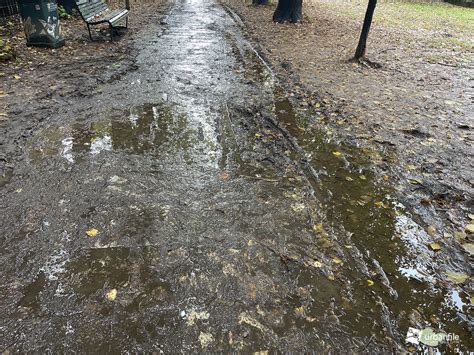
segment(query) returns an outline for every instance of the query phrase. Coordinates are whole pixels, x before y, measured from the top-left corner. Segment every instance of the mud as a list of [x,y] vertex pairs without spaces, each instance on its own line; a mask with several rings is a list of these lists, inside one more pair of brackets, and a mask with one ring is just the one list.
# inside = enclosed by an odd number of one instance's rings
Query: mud
[[[404,340],[408,327],[431,327],[459,335],[460,341],[441,346],[439,350],[472,350],[470,296],[447,280],[446,271],[467,271],[468,263],[456,250],[436,254],[427,247],[433,240],[395,198],[391,187],[377,182],[370,165],[375,153],[340,144],[310,123],[309,118],[295,110],[272,72],[250,45],[233,16],[212,0],[178,0],[161,23],[152,24],[137,43],[136,69],[113,82],[102,85],[97,93],[72,103],[67,112],[56,114],[27,141],[21,161],[16,165],[10,180],[2,189],[1,285],[1,349],[12,351],[76,351],[85,352],[184,351],[397,351],[405,348]],[[116,299],[107,295],[115,288]]]

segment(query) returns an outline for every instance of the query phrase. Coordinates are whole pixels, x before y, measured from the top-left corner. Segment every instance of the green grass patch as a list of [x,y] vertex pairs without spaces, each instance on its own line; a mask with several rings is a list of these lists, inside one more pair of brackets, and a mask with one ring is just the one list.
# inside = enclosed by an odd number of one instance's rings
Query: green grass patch
[[[405,1],[381,1],[377,7],[374,19],[374,21],[384,23],[393,26],[403,27],[409,29],[442,30],[446,30],[464,35],[471,36],[474,32],[474,9],[452,5],[444,3],[425,3]],[[316,4],[320,4],[329,9],[333,8],[343,15],[353,18],[358,18],[362,20],[366,9],[366,1],[345,1],[337,0],[333,2],[328,2],[324,0],[311,0]]]

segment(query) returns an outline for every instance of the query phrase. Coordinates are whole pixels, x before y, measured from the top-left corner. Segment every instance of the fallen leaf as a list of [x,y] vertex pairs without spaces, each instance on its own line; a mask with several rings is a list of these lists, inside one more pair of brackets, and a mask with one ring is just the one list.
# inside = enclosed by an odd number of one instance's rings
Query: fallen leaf
[[367,281],[367,285],[370,287],[374,285],[374,282],[372,280],[368,279]]
[[469,219],[474,220],[474,214],[468,214]]
[[342,154],[342,153],[338,151],[334,151],[332,154],[337,157],[341,156]]
[[17,80],[20,80],[21,78],[21,76],[19,75],[14,75],[13,78]]
[[296,316],[301,318],[305,316],[304,315],[305,311],[303,306],[302,306],[295,308],[295,310],[294,311]]
[[117,290],[115,289],[110,290],[106,295],[106,298],[110,301],[114,301],[116,299],[117,295]]
[[465,230],[470,233],[474,233],[474,224],[468,224],[467,226],[466,224]]
[[358,177],[362,180],[366,180],[367,179],[365,175],[361,175]]
[[441,249],[441,246],[437,243],[433,243],[429,244],[429,246],[433,251],[437,251]]
[[226,172],[221,172],[219,176],[220,179],[224,181],[225,181],[229,180],[230,176],[230,174]]
[[202,348],[207,348],[210,343],[214,341],[212,334],[208,333],[200,332],[199,339],[200,343]]
[[470,255],[474,255],[474,244],[472,243],[466,243],[468,244],[463,244],[462,246],[466,252],[468,252]]
[[91,229],[87,231],[86,232],[87,235],[92,237],[97,235],[98,234],[98,230],[94,228]]
[[313,266],[317,268],[318,268],[322,267],[322,263],[318,261],[314,261],[312,264],[312,266]]
[[450,280],[458,284],[461,284],[468,279],[468,275],[464,273],[447,271],[446,274],[449,280]]
[[434,226],[429,226],[427,229],[427,234],[433,237],[434,236],[436,235],[436,230]]
[[194,325],[196,320],[205,320],[209,319],[210,315],[208,312],[204,311],[198,312],[194,310],[189,311],[189,315],[187,321],[187,325],[190,326]]
[[464,232],[460,231],[455,231],[454,233],[454,237],[457,241],[458,240],[466,239],[466,234]]
[[341,264],[342,262],[342,260],[337,257],[335,257],[332,259],[333,263],[337,264]]
[[294,204],[290,207],[296,212],[300,212],[304,210],[305,209],[305,205],[301,203],[297,204]]
[[258,329],[263,332],[265,332],[265,327],[257,320],[251,317],[248,313],[244,312],[242,312],[239,316],[239,324],[245,323]]

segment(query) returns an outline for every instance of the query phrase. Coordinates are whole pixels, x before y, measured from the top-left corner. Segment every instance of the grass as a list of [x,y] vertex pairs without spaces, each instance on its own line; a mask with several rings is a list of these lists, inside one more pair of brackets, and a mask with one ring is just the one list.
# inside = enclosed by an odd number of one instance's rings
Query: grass
[[[428,3],[404,1],[390,1],[386,0],[379,3],[374,17],[374,21],[384,23],[391,26],[397,26],[412,29],[437,30],[441,31],[446,30],[454,31],[462,36],[472,37],[474,32],[474,9],[456,6],[444,3]],[[311,0],[313,4],[318,5],[322,4],[329,9],[336,8],[339,13],[352,18],[358,18],[362,20],[365,12],[367,1],[347,0],[335,0],[331,1],[323,0]]]

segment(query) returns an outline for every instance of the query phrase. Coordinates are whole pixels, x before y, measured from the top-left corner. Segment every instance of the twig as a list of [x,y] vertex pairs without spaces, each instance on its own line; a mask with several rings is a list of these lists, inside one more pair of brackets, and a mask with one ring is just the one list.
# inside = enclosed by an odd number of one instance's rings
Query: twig
[[451,64],[442,62],[437,62],[437,64],[450,67],[458,67],[458,65]]
[[364,346],[363,348],[359,349],[358,350],[359,353],[363,352],[370,344],[373,340],[374,339],[374,335],[371,335],[370,339],[367,342]]
[[234,139],[236,139],[236,135],[234,130],[231,118],[230,111],[228,107],[227,102],[225,102],[225,106],[228,119],[230,127],[234,136]]
[[280,180],[274,179],[273,179],[262,177],[252,176],[244,175],[240,175],[240,177],[243,177],[252,179],[261,180],[269,182],[277,182]]

